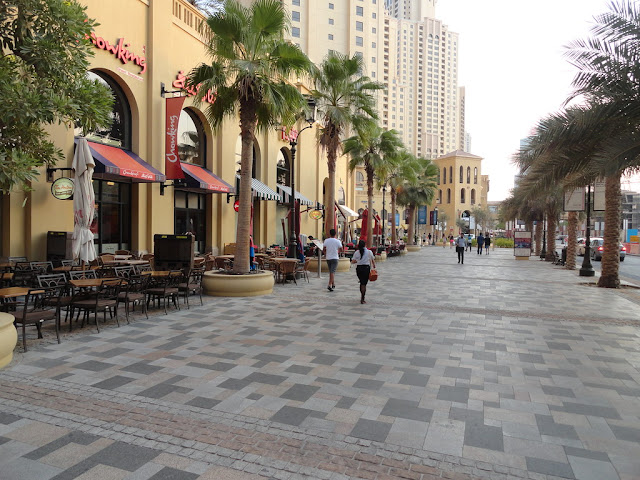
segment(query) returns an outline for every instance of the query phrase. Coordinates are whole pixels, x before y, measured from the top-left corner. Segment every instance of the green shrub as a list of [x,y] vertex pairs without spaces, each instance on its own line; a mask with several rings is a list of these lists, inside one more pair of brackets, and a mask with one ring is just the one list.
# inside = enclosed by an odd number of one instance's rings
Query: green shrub
[[497,238],[493,240],[493,242],[497,248],[514,248],[514,243],[513,239],[503,238]]

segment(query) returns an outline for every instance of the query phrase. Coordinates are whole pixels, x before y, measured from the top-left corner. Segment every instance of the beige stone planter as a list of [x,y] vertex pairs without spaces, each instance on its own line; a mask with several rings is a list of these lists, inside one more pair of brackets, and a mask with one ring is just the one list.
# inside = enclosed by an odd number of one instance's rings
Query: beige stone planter
[[[345,257],[339,259],[337,270],[337,272],[346,272],[350,270],[350,260]],[[317,272],[318,268],[318,263],[317,265],[318,260],[316,255],[316,257],[311,258],[309,265],[309,272]],[[324,257],[322,257],[321,264],[321,272],[329,272],[328,266]]]
[[216,272],[218,271],[210,271],[204,273],[203,280],[203,285],[205,294],[213,296],[238,297],[255,296],[267,295],[272,293],[275,280],[272,272],[266,271],[244,275],[232,275]]
[[421,247],[417,245],[407,245],[406,247],[405,245],[405,250],[409,252],[417,252],[421,250]]
[[378,262],[383,262],[387,260],[387,256],[386,252],[383,251],[380,255],[376,255],[374,259]]
[[17,342],[17,331],[13,323],[14,321],[14,317],[7,313],[0,313],[0,369],[10,363],[13,357],[13,352]]

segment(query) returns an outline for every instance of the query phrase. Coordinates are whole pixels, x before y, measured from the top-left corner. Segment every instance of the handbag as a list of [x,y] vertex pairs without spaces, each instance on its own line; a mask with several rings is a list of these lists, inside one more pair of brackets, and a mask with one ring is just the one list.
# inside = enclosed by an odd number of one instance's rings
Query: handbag
[[371,269],[369,275],[369,281],[373,282],[377,280],[378,278],[378,274],[376,269]]

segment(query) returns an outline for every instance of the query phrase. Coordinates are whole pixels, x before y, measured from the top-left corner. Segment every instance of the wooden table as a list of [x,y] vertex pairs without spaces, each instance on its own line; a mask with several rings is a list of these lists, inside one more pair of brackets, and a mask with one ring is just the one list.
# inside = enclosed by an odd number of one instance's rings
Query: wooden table
[[[0,289],[0,299],[6,299],[19,297],[27,295],[31,289],[26,287],[8,287]],[[42,293],[42,290],[37,291]]]
[[114,262],[118,264],[119,265],[129,266],[140,265],[144,265],[149,264],[149,260],[143,260],[127,259],[125,260],[118,260]]
[[53,272],[70,272],[74,267],[69,265],[65,265],[63,266],[59,266],[52,269]]
[[70,280],[70,284],[74,287],[78,288],[82,288],[99,287],[102,283],[104,279],[102,278],[85,278],[83,279],[78,279]]
[[131,255],[114,255],[114,259],[115,261],[128,260],[132,259],[133,256]]
[[219,255],[214,258],[219,258],[233,260],[235,257],[235,255]]
[[174,271],[157,271],[153,270],[155,271],[145,271],[141,272],[141,275],[145,275],[157,278],[160,277],[167,277],[173,273],[174,276],[178,276],[182,274],[182,272]]

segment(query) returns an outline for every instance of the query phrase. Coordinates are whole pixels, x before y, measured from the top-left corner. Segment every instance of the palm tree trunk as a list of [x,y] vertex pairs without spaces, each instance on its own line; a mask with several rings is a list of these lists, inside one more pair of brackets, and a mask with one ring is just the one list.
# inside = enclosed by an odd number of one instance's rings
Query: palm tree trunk
[[368,165],[365,169],[367,176],[367,200],[369,220],[367,225],[367,229],[366,236],[367,236],[366,247],[370,249],[373,244],[373,225],[375,220],[373,212],[373,184],[374,180],[373,175],[373,171]]
[[257,121],[256,116],[255,106],[251,104],[247,105],[243,104],[240,108],[241,140],[242,144],[241,151],[241,160],[239,205],[237,222],[236,241],[236,246],[233,269],[234,273],[245,274],[250,272],[250,246],[249,239],[250,233],[252,198],[251,182],[252,176],[252,167],[253,143],[255,127]]
[[414,236],[414,232],[415,214],[416,206],[412,204],[408,206],[409,214],[409,219],[407,244],[410,245],[414,245],[415,243],[413,240]]
[[335,190],[336,180],[335,176],[337,153],[339,145],[337,141],[332,141],[331,145],[328,146],[327,151],[328,175],[329,185],[326,194],[327,204],[325,207],[325,237],[328,237],[331,229],[335,229]]
[[535,255],[539,257],[541,253],[542,244],[543,230],[543,221],[539,220],[536,222],[535,231]]
[[578,217],[578,213],[574,211],[568,213],[568,226],[567,249],[567,257],[566,259],[565,268],[572,270],[576,268],[576,247],[577,235]]
[[555,244],[556,236],[557,221],[555,213],[552,212],[547,215],[547,245],[546,252],[545,261],[553,261],[555,256],[556,248]]
[[620,284],[619,275],[619,249],[620,221],[621,191],[620,179],[621,173],[619,172],[611,176],[605,178],[605,184],[605,225],[603,238],[604,242],[604,248],[601,265],[601,275],[598,281],[598,286],[606,288],[619,288]]
[[397,241],[397,236],[396,232],[397,228],[395,211],[396,213],[396,192],[394,188],[391,188],[391,202],[392,234],[391,232],[392,237],[391,242],[392,240],[392,245],[396,245]]

